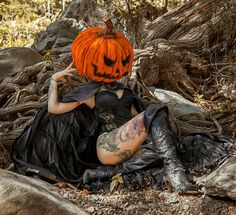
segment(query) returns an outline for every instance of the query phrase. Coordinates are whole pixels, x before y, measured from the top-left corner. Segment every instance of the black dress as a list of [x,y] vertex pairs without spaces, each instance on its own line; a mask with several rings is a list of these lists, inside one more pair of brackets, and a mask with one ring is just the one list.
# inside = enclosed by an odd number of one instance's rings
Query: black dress
[[[83,104],[72,111],[61,115],[54,115],[47,112],[47,107],[42,108],[37,114],[31,125],[27,126],[21,135],[17,138],[13,144],[11,152],[11,157],[14,164],[15,171],[21,174],[35,173],[49,179],[66,181],[75,185],[81,184],[83,172],[87,169],[96,169],[97,167],[105,173],[107,169],[102,169],[96,153],[96,142],[98,137],[102,132],[111,130],[119,126],[127,121],[131,118],[129,108],[132,102],[138,112],[142,112],[142,106],[140,100],[126,87],[116,83],[110,90],[126,89],[128,100],[125,97],[123,103],[127,103],[127,107],[123,109],[124,113],[107,114],[107,110],[104,109],[104,105],[100,107],[99,102],[102,91],[97,94],[98,106],[92,110]],[[217,135],[201,133],[194,133],[179,137],[175,137],[175,141],[178,154],[185,167],[188,169],[197,171],[212,165],[217,165],[220,160],[231,155],[235,151],[230,149],[235,145],[235,139],[228,138]],[[145,150],[141,151],[120,165],[109,168],[114,168],[114,174],[116,169],[125,174],[142,169],[148,166],[152,163],[158,161],[158,154],[155,153],[155,146],[149,144],[147,148],[144,143]],[[90,83],[86,85],[78,88],[63,97],[62,102],[80,101],[94,95],[101,89],[102,83]],[[110,123],[111,117],[113,120],[115,116],[115,125],[114,120]],[[155,108],[154,113],[161,107]],[[117,111],[122,111],[118,106]],[[130,104],[130,95],[132,98]],[[104,114],[100,114],[104,111]]]
[[[104,130],[104,121],[101,123],[98,112],[103,110],[98,108],[90,109],[84,103],[69,113],[59,115],[55,115],[47,112],[47,107],[42,108],[37,114],[31,124],[25,128],[22,134],[17,138],[13,144],[11,152],[11,157],[14,164],[15,171],[21,174],[34,173],[50,179],[67,181],[67,182],[76,184],[80,183],[82,175],[85,169],[91,168],[95,168],[100,165],[96,152],[96,141],[98,137]],[[100,95],[96,96],[102,85],[98,83],[87,84],[85,87],[79,87],[62,98],[63,102],[79,101],[89,96],[95,95],[99,101],[101,97]],[[141,111],[141,106],[138,99],[133,95],[131,90],[120,84],[116,84],[112,89],[127,89],[127,96],[131,97],[131,103],[134,103],[137,109]],[[127,121],[132,117],[126,113],[122,113],[127,116],[124,121]],[[126,103],[126,94],[123,98],[124,103]],[[116,126],[121,123],[118,117],[118,123]]]

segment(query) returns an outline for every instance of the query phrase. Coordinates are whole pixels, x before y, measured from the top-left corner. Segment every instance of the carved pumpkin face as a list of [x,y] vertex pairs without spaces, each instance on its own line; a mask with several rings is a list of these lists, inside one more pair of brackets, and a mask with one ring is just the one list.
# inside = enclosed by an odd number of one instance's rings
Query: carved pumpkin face
[[77,69],[82,76],[89,78],[95,81],[108,83],[122,78],[127,75],[131,70],[134,57],[133,51],[132,47],[130,43],[121,33],[113,31],[113,27],[112,23],[110,19],[105,19],[106,28],[99,27],[95,27],[89,28],[79,33],[79,34],[73,42],[72,45],[72,58],[75,64]]

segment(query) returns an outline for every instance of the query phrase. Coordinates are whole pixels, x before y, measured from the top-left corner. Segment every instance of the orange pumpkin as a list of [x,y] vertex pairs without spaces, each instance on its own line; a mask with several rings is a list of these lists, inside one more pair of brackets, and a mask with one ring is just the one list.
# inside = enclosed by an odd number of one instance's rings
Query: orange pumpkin
[[92,27],[80,32],[73,42],[72,45],[72,58],[77,69],[82,76],[86,77],[95,81],[108,83],[122,78],[127,75],[131,70],[134,57],[132,46],[128,40],[126,39],[124,35],[118,32],[114,31],[112,23],[110,19],[105,18],[104,21],[107,27]]

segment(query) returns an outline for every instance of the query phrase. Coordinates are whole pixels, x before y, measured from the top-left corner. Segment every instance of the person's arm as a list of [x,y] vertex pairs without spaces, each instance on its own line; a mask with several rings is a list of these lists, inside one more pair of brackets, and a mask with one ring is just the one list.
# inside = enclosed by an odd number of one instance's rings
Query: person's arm
[[138,113],[133,103],[131,107],[131,112],[132,118],[138,115]]
[[77,70],[74,68],[72,68],[72,64],[74,63],[71,63],[65,70],[55,73],[52,77],[50,81],[50,83],[48,95],[48,112],[55,114],[60,114],[68,112],[74,109],[81,104],[79,102],[75,102],[63,103],[58,101],[58,91],[57,82],[60,80],[64,82],[66,82],[65,76],[73,76],[71,73]]

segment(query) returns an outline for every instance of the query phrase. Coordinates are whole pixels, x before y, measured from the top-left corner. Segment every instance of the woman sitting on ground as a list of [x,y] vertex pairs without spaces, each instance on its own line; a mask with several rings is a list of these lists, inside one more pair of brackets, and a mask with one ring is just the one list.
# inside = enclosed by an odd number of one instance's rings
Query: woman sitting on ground
[[[97,165],[101,164],[106,165],[117,165],[131,158],[140,148],[147,138],[149,136],[155,145],[155,151],[158,158],[163,158],[166,173],[170,184],[174,190],[180,192],[188,190],[192,188],[192,184],[188,181],[183,167],[177,156],[176,150],[173,143],[168,124],[168,111],[166,107],[149,107],[132,118],[131,112],[135,104],[135,97],[130,89],[117,81],[127,75],[131,70],[132,64],[134,57],[132,47],[128,40],[121,34],[113,30],[113,25],[109,19],[105,19],[106,28],[95,27],[85,30],[79,34],[72,44],[72,57],[76,68],[73,68],[73,62],[64,70],[56,73],[52,76],[50,83],[48,99],[48,112],[39,112],[32,124],[24,130],[23,134],[15,141],[12,151],[12,158],[18,172],[28,171],[43,172],[47,171],[54,174],[59,178],[71,182],[76,182],[86,168],[91,167],[84,165],[84,167],[78,166],[94,160]],[[72,76],[75,71],[91,80],[64,96],[62,100],[58,100],[58,89],[57,85],[58,81],[66,82],[66,76]],[[85,138],[89,138],[97,132],[98,139],[94,140],[96,145],[88,145],[89,141]],[[80,110],[87,112],[88,122],[86,122],[85,115],[78,115]],[[92,120],[96,121],[95,125],[84,125],[87,123],[93,123]],[[88,119],[94,114],[94,118]],[[86,143],[82,144],[84,140]]]

